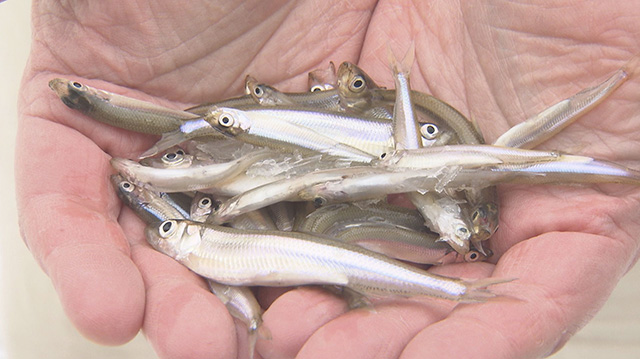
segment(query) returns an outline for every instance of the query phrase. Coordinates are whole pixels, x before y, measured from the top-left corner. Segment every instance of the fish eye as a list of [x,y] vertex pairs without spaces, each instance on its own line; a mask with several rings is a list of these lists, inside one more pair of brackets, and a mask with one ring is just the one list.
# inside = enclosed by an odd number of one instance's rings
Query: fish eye
[[460,237],[465,237],[467,236],[469,232],[467,228],[463,227],[458,227],[456,230],[456,234]]
[[327,202],[325,198],[319,197],[315,197],[313,201],[314,206],[317,208],[322,206],[326,204]]
[[211,207],[212,203],[211,199],[207,197],[204,197],[199,201],[198,206],[198,207],[203,209],[207,209]]
[[464,255],[464,257],[465,261],[469,262],[473,262],[477,261],[480,257],[479,253],[475,251],[471,251]]
[[319,92],[324,90],[325,89],[321,86],[319,85],[315,85],[310,88],[310,92]]
[[438,127],[434,124],[428,123],[421,126],[420,130],[423,137],[430,140],[434,139],[438,136],[439,132],[439,131]]
[[120,183],[120,187],[123,191],[128,193],[132,192],[135,188],[135,186],[131,183],[127,181],[124,181]]
[[351,81],[350,89],[355,92],[359,92],[364,89],[365,82],[364,81],[362,77],[358,75]]
[[226,114],[224,114],[219,117],[218,122],[221,126],[226,127],[231,127],[233,123],[233,121],[232,117]]
[[178,151],[174,152],[169,152],[162,156],[161,161],[167,164],[169,164],[174,165],[180,163],[184,160],[183,151],[178,152]]
[[159,233],[161,237],[166,238],[172,235],[175,231],[177,227],[177,222],[174,220],[167,220],[160,225],[159,229]]
[[73,81],[75,82],[72,82],[72,85],[76,88],[80,89],[84,86],[81,83],[77,82]]
[[384,154],[383,152],[380,156],[380,159],[384,159],[387,155],[386,151]]
[[265,93],[264,92],[260,86],[256,86],[254,90],[254,94],[257,96],[261,96]]

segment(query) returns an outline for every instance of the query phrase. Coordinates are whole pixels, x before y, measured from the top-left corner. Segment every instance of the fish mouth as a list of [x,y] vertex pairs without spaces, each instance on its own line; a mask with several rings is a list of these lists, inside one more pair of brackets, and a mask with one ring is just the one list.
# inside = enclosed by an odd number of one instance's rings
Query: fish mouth
[[60,78],[55,78],[51,80],[50,80],[48,86],[61,97],[70,95],[69,94],[68,85],[67,87],[68,80],[67,80]]
[[70,108],[78,110],[85,113],[91,111],[92,105],[89,99],[85,96],[83,96],[83,88],[82,84],[61,78],[50,79],[49,86],[59,97],[64,104]]

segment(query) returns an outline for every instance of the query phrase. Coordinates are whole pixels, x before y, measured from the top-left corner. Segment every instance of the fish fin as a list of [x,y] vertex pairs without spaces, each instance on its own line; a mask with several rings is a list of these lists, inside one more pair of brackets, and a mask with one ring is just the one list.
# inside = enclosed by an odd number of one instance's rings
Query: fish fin
[[510,282],[517,279],[515,278],[510,278],[506,279],[502,278],[494,278],[490,277],[474,281],[464,281],[466,288],[467,286],[467,291],[459,301],[468,303],[479,302],[513,300],[520,300],[520,299],[506,295],[496,294],[487,289],[487,287],[499,284]]
[[324,285],[323,288],[328,291],[335,295],[340,297],[346,301],[347,305],[350,310],[357,309],[364,309],[372,312],[376,312],[373,304],[366,295],[354,289],[348,287],[335,285]]
[[262,323],[255,323],[249,325],[248,332],[248,340],[249,358],[253,358],[255,353],[255,346],[258,339],[268,340],[272,340],[272,335],[269,329]]
[[334,62],[333,61],[329,61],[328,69],[327,70],[332,74],[335,76],[337,72],[336,71],[336,67]]
[[272,334],[268,327],[263,324],[262,324],[257,327],[256,331],[257,336],[259,339],[268,340],[272,340],[273,338]]
[[621,69],[623,71],[630,77],[633,76],[638,73],[638,69],[640,68],[640,53],[636,53],[632,58],[625,63]]
[[153,156],[173,146],[175,146],[187,140],[183,132],[179,129],[169,132],[163,134],[160,140],[159,140],[150,148],[144,152],[139,156],[139,159],[142,159]]
[[349,309],[363,309],[372,312],[376,312],[373,304],[366,295],[360,292],[353,289],[347,287],[343,287],[342,292],[342,296],[347,302]]
[[394,75],[401,73],[405,74],[405,76],[409,76],[410,70],[415,60],[415,43],[416,42],[412,41],[404,55],[403,59],[399,62],[391,48],[389,44],[387,44],[387,52],[389,65]]

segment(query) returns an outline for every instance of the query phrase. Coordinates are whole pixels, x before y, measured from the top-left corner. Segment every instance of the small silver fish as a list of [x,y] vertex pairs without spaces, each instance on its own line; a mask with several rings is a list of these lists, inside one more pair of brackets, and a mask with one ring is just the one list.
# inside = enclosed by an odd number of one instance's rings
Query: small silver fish
[[424,295],[466,302],[481,302],[497,296],[484,288],[508,280],[492,278],[471,282],[435,275],[355,245],[298,232],[236,230],[231,228],[211,226],[185,220],[170,220],[148,226],[146,230],[147,239],[153,247],[177,260],[196,273],[220,283],[232,285],[254,285],[283,286],[313,284],[324,284],[345,286],[368,296],[408,296]]
[[91,87],[79,82],[60,78],[49,81],[49,86],[69,108],[75,109],[98,121],[117,127],[142,133],[153,134],[160,134],[177,129],[184,121],[197,118],[197,115],[187,112],[173,109]]
[[231,315],[242,322],[247,326],[249,339],[249,357],[253,359],[255,350],[255,345],[258,338],[269,340],[271,338],[271,334],[267,327],[263,326],[262,314],[262,310],[253,293],[250,288],[243,286],[232,286],[218,283],[209,279],[207,282],[212,293],[222,301]]
[[218,182],[232,178],[246,170],[247,168],[256,162],[271,156],[273,152],[266,150],[260,150],[248,154],[235,160],[224,163],[211,163],[207,162],[201,163],[192,161],[190,165],[186,167],[174,168],[159,168],[144,166],[136,162],[127,159],[119,158],[111,158],[111,164],[116,170],[135,183],[143,183],[147,186],[151,187],[158,191],[167,192],[176,192],[193,191],[205,189],[212,187]]

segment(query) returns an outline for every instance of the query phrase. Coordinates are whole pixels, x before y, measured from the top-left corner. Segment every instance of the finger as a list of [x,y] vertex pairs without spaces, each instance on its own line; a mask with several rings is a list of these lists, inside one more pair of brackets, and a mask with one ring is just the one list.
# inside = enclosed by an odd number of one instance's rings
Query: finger
[[205,286],[203,280],[178,262],[146,245],[135,245],[132,249],[133,258],[142,273],[147,291],[146,309],[143,327],[144,332],[158,355],[162,358],[233,358],[237,357],[236,327],[225,306]]
[[[442,319],[456,306],[455,302],[427,297],[416,297],[411,299],[399,298],[384,298],[374,301],[373,308],[353,310],[336,318],[319,328],[301,349],[298,358],[394,358],[398,357],[408,342],[421,330],[427,326]],[[434,268],[438,274],[452,277],[477,278],[489,276],[493,269],[492,265],[485,263],[475,263],[471,264],[445,266]]]
[[450,309],[446,304],[424,301],[398,300],[392,302],[375,305],[375,309],[356,309],[342,315],[319,328],[304,345],[298,354],[297,358],[392,358],[397,357],[410,339],[421,329],[445,316]]
[[21,121],[17,141],[16,172],[19,215],[23,238],[36,259],[51,279],[67,315],[81,333],[93,340],[105,344],[121,344],[133,338],[141,326],[144,308],[144,287],[140,274],[129,257],[129,249],[124,236],[116,220],[119,204],[106,180],[109,173],[108,158],[89,140],[61,125],[34,118],[26,118]]
[[494,237],[490,239],[491,247],[497,258],[518,242],[552,231],[565,232],[584,232],[614,238],[632,243],[636,241],[635,233],[640,232],[640,224],[637,220],[638,202],[638,190],[625,185],[611,185],[610,191],[605,196],[599,188],[555,186],[507,186],[500,187],[500,227]]
[[[247,327],[243,324],[236,325],[224,305],[209,289],[202,279],[175,260],[150,247],[147,243],[144,232],[145,224],[130,208],[123,208],[119,222],[127,235],[132,248],[132,258],[141,271],[147,292],[146,299],[146,307],[143,330],[158,355],[163,358],[185,358],[236,357],[238,348],[247,348]],[[245,352],[240,352],[242,358]]]
[[519,299],[460,306],[446,319],[423,330],[411,340],[402,354],[401,358],[433,358],[456,357],[493,358],[520,358],[548,356],[564,344],[569,337],[588,321],[603,304],[618,280],[632,263],[633,253],[624,242],[618,242],[602,236],[586,234],[553,232],[519,243],[502,257],[494,273],[495,277],[518,278],[514,281],[491,289]]
[[347,309],[345,302],[336,296],[320,288],[304,287],[292,290],[285,293],[273,302],[263,315],[264,323],[271,333],[272,340],[259,340],[256,346],[262,358],[293,358],[311,335],[320,327],[334,318],[344,313]]

